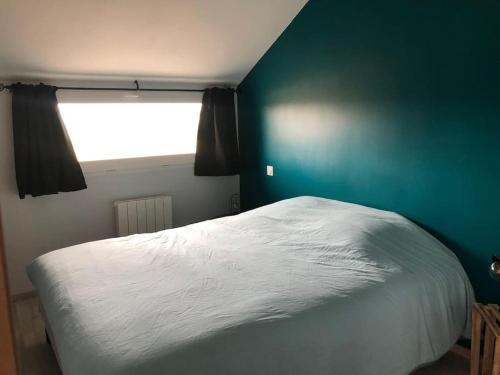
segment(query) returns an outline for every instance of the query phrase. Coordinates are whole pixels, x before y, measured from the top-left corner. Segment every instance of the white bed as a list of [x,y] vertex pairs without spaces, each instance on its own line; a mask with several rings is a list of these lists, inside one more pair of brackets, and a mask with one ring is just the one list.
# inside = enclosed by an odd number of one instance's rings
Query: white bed
[[238,215],[165,231],[87,243],[51,252],[36,259],[28,268],[28,273],[40,296],[65,375],[112,374],[273,374],[402,375],[443,355],[468,328],[473,293],[465,272],[452,252],[423,230],[398,214],[320,198],[300,197],[283,201]]

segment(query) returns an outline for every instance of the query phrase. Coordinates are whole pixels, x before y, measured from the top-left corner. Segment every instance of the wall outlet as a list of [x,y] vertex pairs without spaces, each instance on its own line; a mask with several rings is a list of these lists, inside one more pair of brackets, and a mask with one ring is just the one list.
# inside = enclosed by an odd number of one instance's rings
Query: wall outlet
[[268,165],[267,168],[267,176],[272,176],[274,175],[274,171],[273,166]]

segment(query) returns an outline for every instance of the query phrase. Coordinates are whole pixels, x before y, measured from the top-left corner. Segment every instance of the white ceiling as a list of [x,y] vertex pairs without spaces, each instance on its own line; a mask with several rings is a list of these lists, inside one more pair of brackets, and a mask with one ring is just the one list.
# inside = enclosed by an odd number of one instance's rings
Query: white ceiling
[[90,76],[94,77],[127,77],[195,82],[220,82],[238,84],[288,25],[308,0],[0,0],[0,77],[4,79],[75,78]]

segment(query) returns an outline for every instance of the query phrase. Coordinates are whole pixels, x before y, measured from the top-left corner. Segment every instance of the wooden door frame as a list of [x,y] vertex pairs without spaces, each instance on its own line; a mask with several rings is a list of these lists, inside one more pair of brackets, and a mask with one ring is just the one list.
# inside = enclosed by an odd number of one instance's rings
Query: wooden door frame
[[4,375],[19,375],[19,368],[16,354],[13,324],[12,306],[8,278],[5,252],[1,219],[0,216],[0,373]]

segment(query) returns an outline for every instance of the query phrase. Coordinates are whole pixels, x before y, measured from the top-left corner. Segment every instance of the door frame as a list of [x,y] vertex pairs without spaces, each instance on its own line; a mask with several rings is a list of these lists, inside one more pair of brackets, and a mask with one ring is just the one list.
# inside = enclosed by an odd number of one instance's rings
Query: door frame
[[6,375],[19,375],[19,369],[15,345],[15,340],[13,322],[12,305],[8,278],[7,267],[3,235],[2,225],[0,216],[0,373]]

